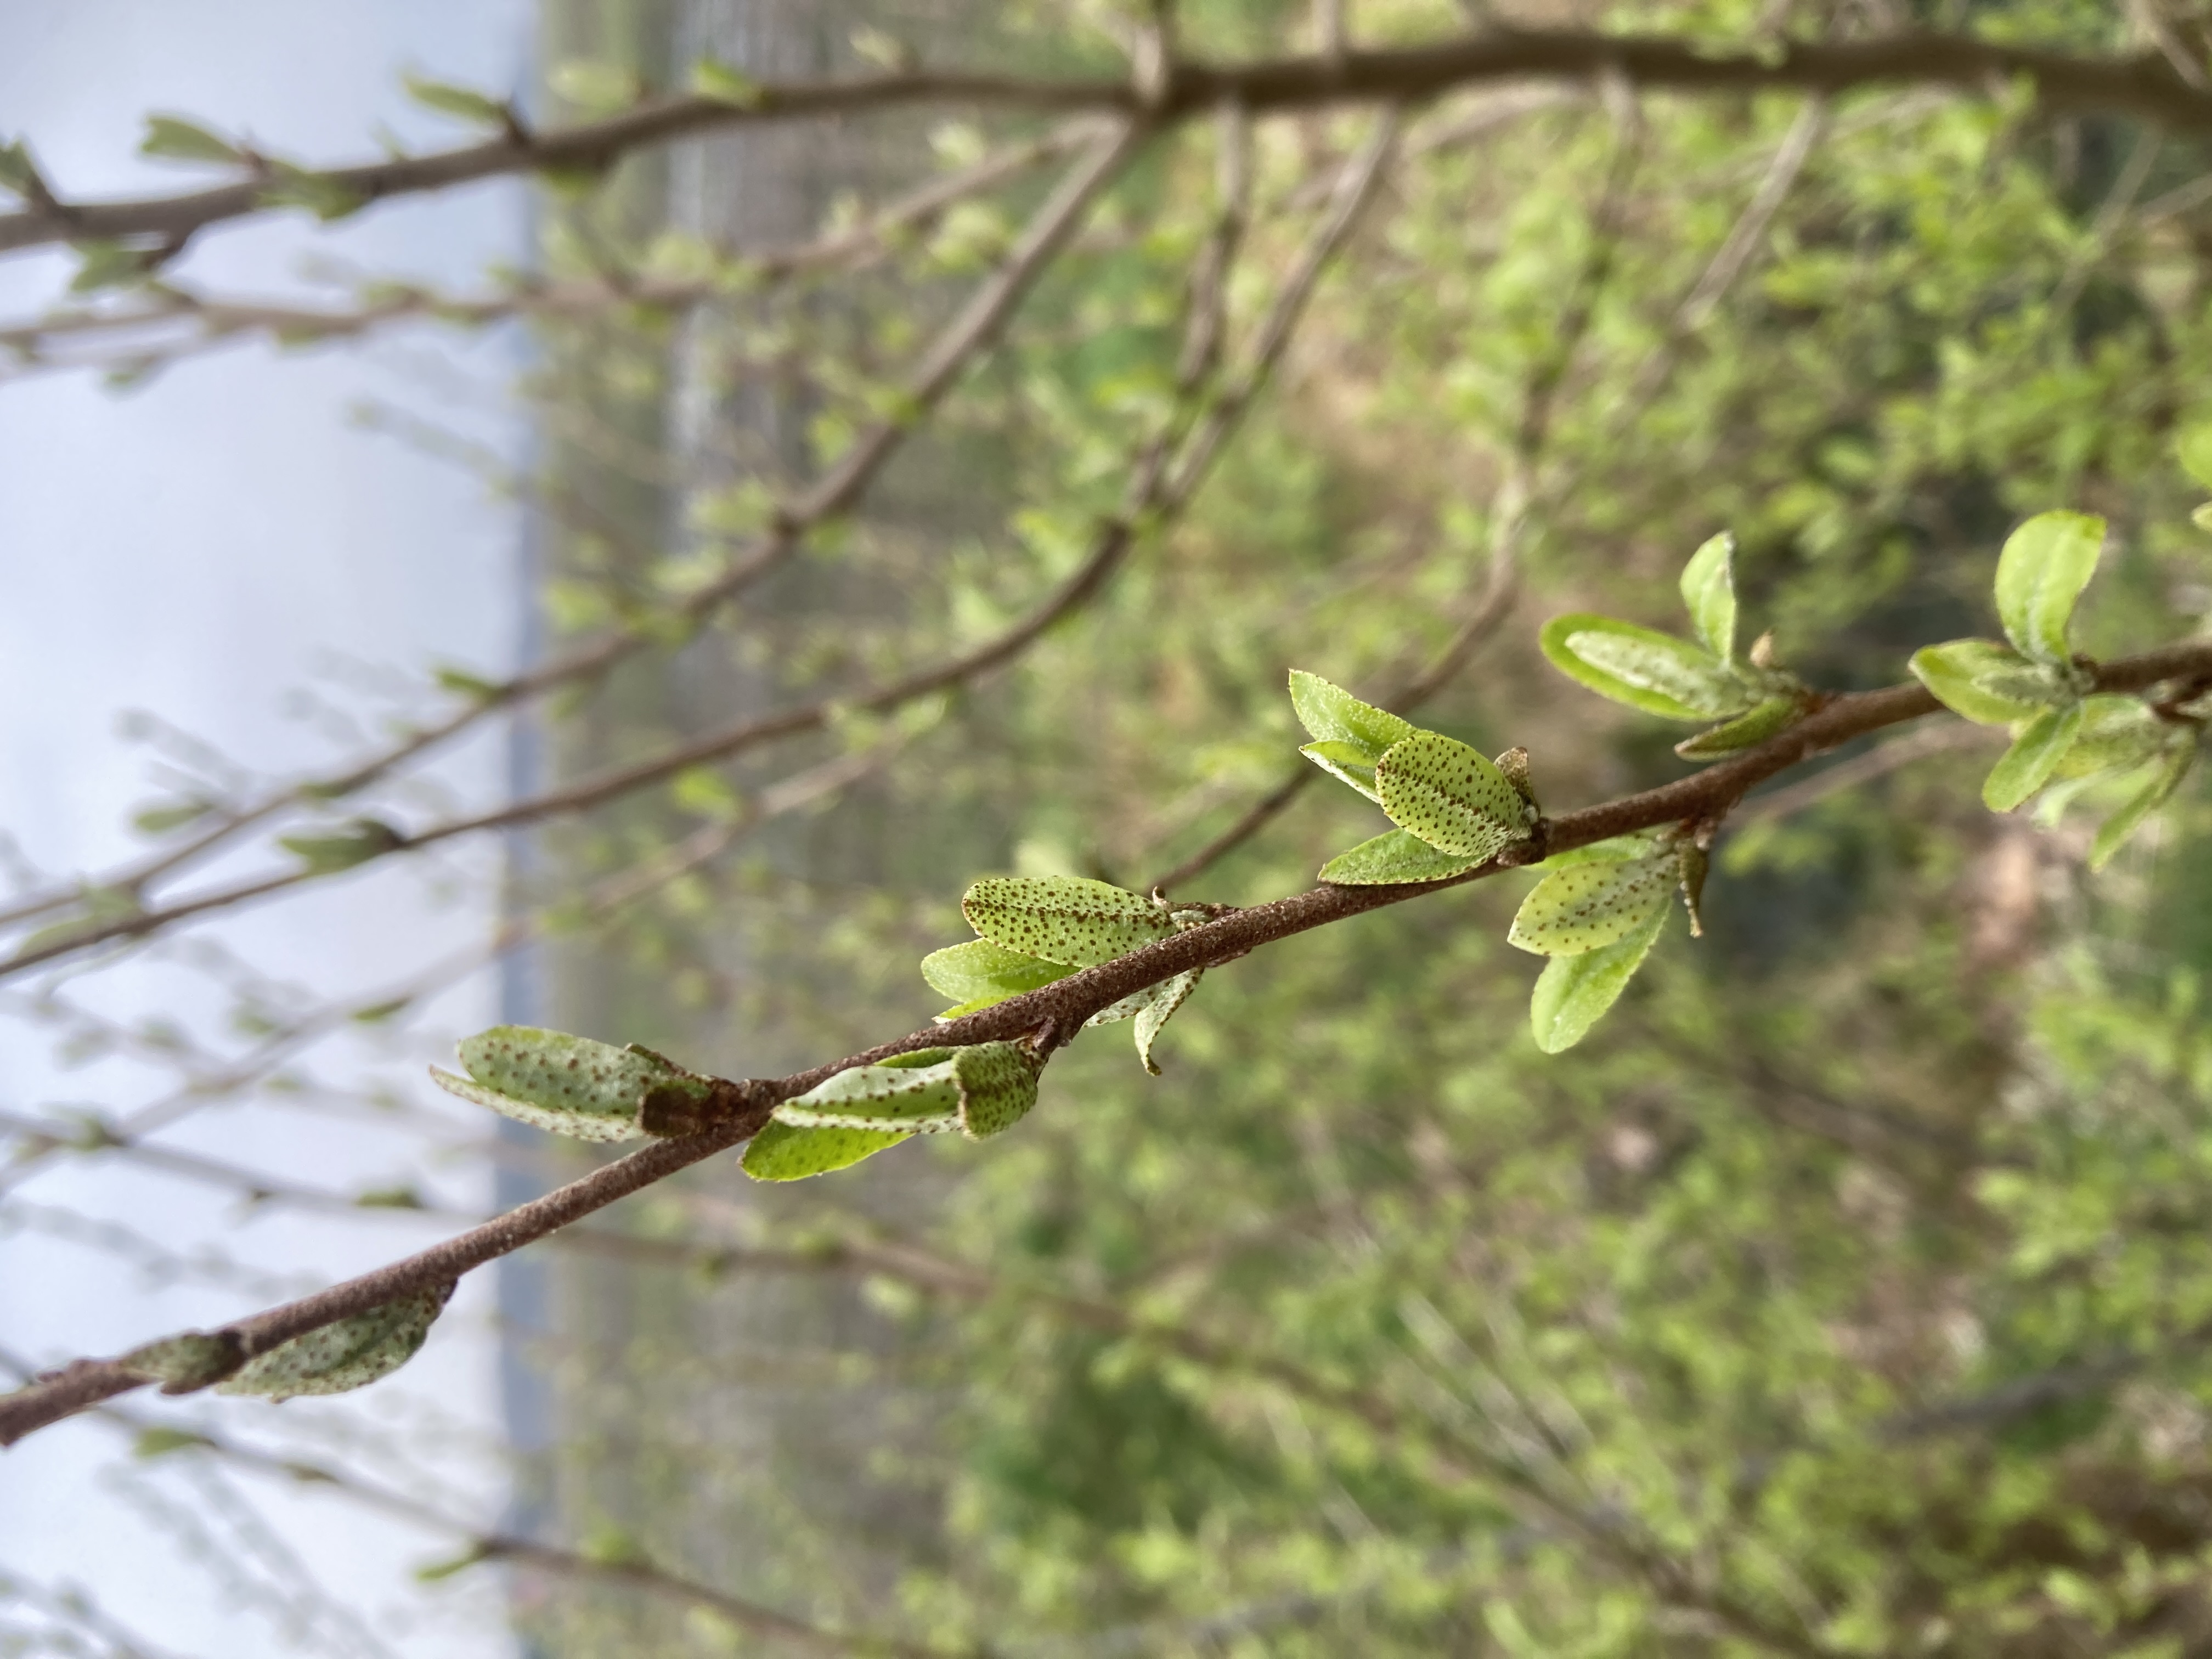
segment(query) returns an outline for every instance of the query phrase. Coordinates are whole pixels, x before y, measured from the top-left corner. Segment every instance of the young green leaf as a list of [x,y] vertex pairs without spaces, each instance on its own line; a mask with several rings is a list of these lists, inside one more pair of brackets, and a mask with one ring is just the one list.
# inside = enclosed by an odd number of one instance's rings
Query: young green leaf
[[1983,793],[1984,802],[1994,811],[2009,811],[2023,803],[2048,781],[2080,732],[2084,720],[2084,705],[2077,702],[2045,710],[2025,725],[1985,780]]
[[1162,1029],[1194,990],[1203,970],[1190,970],[1162,983],[1154,999],[1137,1014],[1133,1030],[1135,1044],[1141,1063],[1151,1075],[1159,1075],[1161,1069],[1152,1056],[1152,1047]]
[[300,836],[279,837],[279,845],[301,858],[307,873],[316,875],[337,873],[377,859],[405,846],[404,837],[391,826],[374,818],[357,818],[347,824],[340,833],[326,836]]
[[235,146],[212,131],[183,118],[158,114],[147,117],[145,134],[139,148],[140,155],[158,159],[236,164],[244,159]]
[[1680,574],[1680,592],[1699,637],[1715,658],[1724,663],[1734,661],[1736,609],[1732,567],[1735,542],[1733,536],[1724,532],[1710,538],[1696,550]]
[[1652,910],[1638,929],[1610,945],[1575,956],[1553,957],[1547,965],[1533,992],[1530,1008],[1532,1029],[1539,1048],[1547,1054],[1558,1054],[1577,1044],[1611,1006],[1645,959],[1663,927],[1668,911],[1663,903]]
[[143,283],[151,280],[156,263],[149,252],[111,240],[85,240],[72,245],[82,261],[69,286],[70,294],[80,295]]
[[1578,848],[1553,854],[1531,868],[1543,872],[1585,864],[1610,863],[1653,857],[1666,838],[1662,831],[1648,830],[1632,832]]
[[1051,962],[1009,949],[984,938],[930,953],[921,963],[921,973],[933,989],[954,1000],[967,1013],[1045,986],[1076,970],[1072,966]]
[[2099,694],[2083,700],[2084,720],[2080,732],[2051,775],[2057,779],[2071,779],[2127,770],[2145,763],[2163,752],[2178,729],[2163,720],[2138,697]]
[[182,1394],[205,1388],[229,1373],[240,1351],[236,1338],[205,1333],[191,1332],[144,1345],[122,1356],[118,1364],[122,1369],[164,1385],[164,1393]]
[[1579,864],[1552,872],[1529,893],[1515,917],[1508,941],[1523,951],[1553,957],[1580,955],[1611,945],[1642,927],[1654,911],[1662,909],[1680,878],[1680,861],[1670,848],[1631,861]]
[[759,82],[725,63],[709,57],[696,60],[690,72],[690,88],[696,95],[740,108],[751,108],[761,103],[764,91]]
[[538,1127],[575,1139],[605,1142],[638,1138],[647,1133],[642,1120],[647,1103],[672,1094],[696,1105],[711,1094],[711,1085],[646,1049],[616,1047],[561,1032],[518,1026],[501,1026],[475,1035],[458,1045],[467,1079],[431,1067],[432,1079],[448,1092]]
[[2144,784],[2101,825],[2091,848],[2087,863],[2093,870],[2103,868],[2152,812],[2160,806],[2175,791],[2197,757],[2197,744],[2191,742],[2176,744],[2160,759]]
[[775,1107],[775,1121],[805,1128],[896,1129],[906,1133],[939,1133],[960,1127],[961,1092],[951,1050],[931,1049],[916,1052],[939,1057],[925,1065],[854,1066],[835,1075],[803,1095]]
[[455,1286],[450,1280],[440,1287],[405,1297],[293,1339],[255,1357],[215,1387],[222,1394],[258,1395],[277,1402],[295,1396],[338,1394],[362,1387],[395,1371],[418,1351]]
[[1487,861],[1485,858],[1455,857],[1443,853],[1405,830],[1393,830],[1335,856],[1319,872],[1320,880],[1339,885],[1401,884],[1438,881],[1465,873]]
[[978,935],[1006,949],[1072,968],[1096,966],[1170,935],[1177,930],[1169,911],[1143,896],[1094,879],[1057,877],[987,878],[975,883],[963,897],[963,914]]
[[1041,1061],[1025,1044],[1005,1042],[993,1042],[957,1048],[951,1061],[959,1095],[959,1127],[969,1139],[981,1139],[1002,1133],[1024,1118],[1036,1103]]
[[1770,698],[1735,719],[1698,733],[1674,746],[1675,754],[1690,760],[1716,759],[1757,745],[1796,722],[1804,706],[1799,698],[1787,696]]
[[496,128],[505,127],[511,116],[506,101],[464,86],[418,76],[410,73],[403,76],[403,83],[410,98],[425,107],[466,122]]
[[1158,1075],[1160,1069],[1152,1058],[1152,1048],[1160,1030],[1192,994],[1203,974],[1203,969],[1193,969],[1124,998],[1085,1021],[1086,1026],[1098,1026],[1133,1018],[1136,1022],[1135,1040],[1140,1060],[1151,1074]]
[[1552,619],[1540,633],[1540,647],[1554,666],[1577,682],[1608,698],[1662,717],[1687,721],[1703,721],[1736,716],[1758,701],[1757,694],[1708,652],[1678,638],[1621,621],[1590,614],[1575,613]]
[[1293,670],[1288,678],[1295,712],[1315,742],[1300,750],[1319,766],[1371,799],[1378,799],[1372,773],[1383,754],[1394,744],[1415,733],[1418,728],[1401,718],[1359,700],[1340,688],[1311,673]]
[[1908,667],[1937,700],[1968,720],[1983,725],[2008,725],[2033,717],[2041,710],[2070,696],[2049,670],[1996,641],[1968,639],[1923,647],[1912,655]]
[[1381,804],[1392,822],[1440,851],[1456,857],[1485,860],[1526,836],[1533,817],[1527,801],[1492,763],[1470,746],[1436,733],[1422,732],[1394,744],[1377,764],[1376,779]]
[[793,1181],[824,1174],[848,1166],[910,1138],[907,1132],[834,1128],[803,1128],[772,1120],[753,1136],[741,1161],[741,1169],[753,1179],[769,1182]]
[[2001,622],[2013,645],[2027,656],[2055,665],[2070,661],[2068,625],[2075,604],[2094,572],[2106,534],[2106,522],[2100,517],[2055,510],[2033,517],[2010,534],[2002,552],[1996,578],[1996,599]]

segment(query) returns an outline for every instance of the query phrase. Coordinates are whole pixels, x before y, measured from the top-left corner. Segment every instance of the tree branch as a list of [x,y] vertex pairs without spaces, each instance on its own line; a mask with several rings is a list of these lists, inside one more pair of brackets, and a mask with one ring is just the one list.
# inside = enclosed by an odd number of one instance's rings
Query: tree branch
[[[727,1115],[696,1134],[658,1142],[480,1226],[380,1269],[217,1329],[240,1362],[293,1337],[447,1282],[750,1138],[779,1105],[847,1069],[922,1048],[1027,1038],[1048,1032],[1047,1050],[1079,1031],[1089,1017],[1135,992],[1193,969],[1219,966],[1271,943],[1401,902],[1463,886],[1579,847],[1644,829],[1722,819],[1756,785],[1862,734],[1942,712],[1934,697],[1916,681],[1875,691],[1834,695],[1799,724],[1763,744],[1686,779],[1540,822],[1537,833],[1471,872],[1437,883],[1351,888],[1330,885],[1238,911],[993,1006],[788,1077],[725,1083],[716,1106]],[[147,1382],[113,1358],[80,1360],[0,1401],[0,1446]],[[2193,641],[2103,665],[2094,672],[2098,690],[2135,693],[2171,680],[2212,678],[2212,641]]]
[[[1117,112],[1171,123],[1201,115],[1232,98],[1256,115],[1347,102],[1423,100],[1459,88],[1500,81],[1616,73],[1643,87],[1713,94],[1785,90],[1835,94],[1872,85],[1949,86],[1978,96],[2015,79],[2031,80],[2046,108],[2122,113],[2181,132],[2212,131],[2212,96],[2191,85],[2161,54],[2088,58],[1954,34],[1907,33],[1843,42],[1782,41],[1762,52],[1717,50],[1711,42],[1673,37],[1579,31],[1492,31],[1423,46],[1312,55],[1227,65],[1184,59],[1166,64],[1149,96],[1122,78],[1050,78],[925,70],[813,82],[765,84],[743,106],[702,95],[658,99],[603,119],[435,153],[322,171],[318,178],[368,204],[507,175],[606,168],[631,151],[737,127],[945,103],[1038,112]],[[125,240],[178,246],[206,227],[275,210],[264,182],[247,179],[185,194],[121,201],[40,204],[0,217],[0,252],[72,241]]]

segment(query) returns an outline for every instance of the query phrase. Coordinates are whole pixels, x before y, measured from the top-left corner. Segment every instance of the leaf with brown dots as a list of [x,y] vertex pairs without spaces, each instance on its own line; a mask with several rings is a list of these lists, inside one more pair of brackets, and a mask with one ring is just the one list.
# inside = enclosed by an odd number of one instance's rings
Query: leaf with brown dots
[[259,1395],[276,1401],[301,1395],[337,1394],[360,1388],[396,1370],[419,1350],[454,1287],[451,1280],[442,1285],[393,1301],[289,1340],[251,1359],[215,1388],[219,1394]]
[[1392,746],[1378,763],[1376,773],[1381,805],[1391,821],[1442,853],[1461,858],[1486,860],[1526,836],[1534,815],[1525,799],[1492,762],[1468,745],[1433,732],[1420,732]]
[[753,1136],[740,1164],[746,1175],[759,1181],[782,1182],[807,1178],[843,1169],[910,1138],[907,1132],[832,1128],[803,1128],[772,1120]]
[[1041,1061],[1025,1044],[994,1041],[956,1049],[951,1063],[959,1093],[959,1127],[969,1139],[980,1139],[1002,1133],[1024,1118],[1036,1103]]
[[872,1065],[848,1067],[799,1097],[775,1107],[774,1120],[795,1127],[896,1130],[903,1133],[942,1132],[960,1127],[960,1091],[951,1050],[932,1049],[917,1052],[931,1057],[927,1063],[913,1064],[918,1055],[897,1056],[908,1065]]
[[1662,904],[1654,908],[1636,929],[1607,945],[1572,956],[1554,957],[1545,968],[1533,992],[1530,1007],[1532,1031],[1541,1051],[1554,1054],[1577,1044],[1612,1006],[1644,962],[1664,926],[1668,909]]
[[637,1139],[647,1133],[639,1118],[647,1094],[672,1091],[702,1103],[711,1093],[711,1083],[645,1049],[620,1048],[561,1032],[520,1026],[500,1026],[478,1033],[459,1044],[459,1054],[469,1075],[465,1079],[433,1067],[430,1076],[446,1091],[541,1128],[576,1139],[604,1142]]
[[1553,957],[1576,956],[1608,945],[1638,930],[1654,911],[1663,908],[1680,878],[1680,858],[1670,851],[1627,861],[1578,863],[1553,871],[1529,893],[1516,915],[1508,941],[1526,951]]
[[971,927],[984,939],[1007,950],[1073,968],[1097,966],[1171,935],[1178,929],[1168,909],[1139,895],[1094,879],[1062,878],[989,878],[973,884],[963,897],[962,909]]

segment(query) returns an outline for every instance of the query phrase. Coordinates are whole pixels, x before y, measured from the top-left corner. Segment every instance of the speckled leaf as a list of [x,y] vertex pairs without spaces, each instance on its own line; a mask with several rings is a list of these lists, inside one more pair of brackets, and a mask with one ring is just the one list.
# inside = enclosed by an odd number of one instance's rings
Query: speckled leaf
[[1395,884],[1434,882],[1462,874],[1486,862],[1486,859],[1455,857],[1443,853],[1404,830],[1394,830],[1338,854],[1319,871],[1319,879],[1339,885]]
[[238,1351],[234,1338],[194,1331],[143,1346],[121,1357],[120,1367],[164,1385],[164,1393],[182,1394],[210,1386],[228,1372]]
[[2195,743],[2178,744],[2158,763],[2147,781],[2100,826],[2087,858],[2091,869],[2102,869],[2148,817],[2170,797],[2185,775],[2197,753]]
[[1540,647],[1549,661],[1570,678],[1609,698],[1663,717],[1691,722],[1724,719],[1745,711],[1758,699],[1756,693],[1711,653],[1686,641],[1621,621],[1590,614],[1577,613],[1554,618],[1540,631]]
[[837,1073],[801,1096],[776,1106],[774,1119],[799,1128],[896,1129],[902,1133],[938,1133],[959,1127],[961,1093],[951,1054],[944,1049],[920,1051],[939,1058],[927,1064],[860,1066]]
[[1026,1045],[996,1041],[957,1049],[951,1063],[959,1091],[959,1126],[970,1139],[980,1139],[1002,1133],[1024,1117],[1036,1103],[1041,1064]]
[[1733,536],[1724,532],[1708,539],[1693,554],[1682,572],[1680,583],[1681,593],[1698,634],[1713,656],[1724,662],[1734,659],[1737,607],[1733,585],[1732,558],[1735,545]]
[[1612,1006],[1648,955],[1662,929],[1668,911],[1663,904],[1655,908],[1637,930],[1609,945],[1575,956],[1553,957],[1547,965],[1533,992],[1530,1012],[1533,1031],[1539,1048],[1547,1054],[1558,1054],[1577,1044]]
[[1739,717],[1699,733],[1675,745],[1675,753],[1685,759],[1703,760],[1719,758],[1756,745],[1790,726],[1797,719],[1802,705],[1797,698],[1780,696],[1765,700]]
[[959,1013],[970,1012],[1048,984],[1074,971],[1073,968],[1011,950],[986,938],[932,952],[921,964],[921,971],[932,988],[955,1000]]
[[832,1128],[802,1128],[771,1120],[750,1139],[740,1164],[748,1176],[758,1181],[781,1182],[807,1178],[842,1169],[911,1138],[907,1132]]
[[1167,910],[1140,896],[1097,880],[1063,878],[990,878],[974,884],[963,898],[963,913],[978,935],[1007,949],[1070,967],[1093,967],[1172,934],[1177,929]]
[[1462,858],[1486,859],[1526,836],[1532,815],[1526,800],[1491,761],[1469,746],[1434,732],[1419,732],[1391,747],[1377,765],[1377,781],[1383,810],[1395,823],[1443,853]]
[[648,1092],[672,1091],[702,1102],[712,1092],[708,1082],[644,1049],[623,1048],[563,1033],[520,1026],[501,1026],[475,1035],[458,1046],[468,1079],[431,1067],[432,1079],[448,1092],[550,1132],[586,1140],[613,1141],[639,1138],[646,1133],[638,1119]]
[[1557,957],[1583,954],[1613,944],[1639,928],[1656,910],[1662,909],[1680,878],[1680,860],[1671,851],[1631,861],[1580,864],[1551,872],[1528,895],[1516,913],[1508,942],[1535,954]]
[[2023,803],[2048,781],[2079,733],[2085,717],[2083,704],[2076,702],[2044,711],[2021,728],[2010,747],[1985,779],[1983,793],[1985,804],[1994,811],[2009,811]]
[[252,1358],[216,1387],[219,1394],[260,1395],[276,1401],[301,1395],[337,1394],[362,1387],[396,1370],[419,1350],[454,1287],[451,1281],[440,1287],[406,1297],[289,1340]]
[[1300,750],[1323,769],[1373,800],[1378,799],[1373,779],[1373,768],[1390,746],[1411,735],[1418,729],[1402,718],[1363,702],[1328,681],[1302,671],[1292,671],[1288,678],[1294,709],[1314,741]]
[[1994,586],[1997,610],[2008,640],[2025,655],[2060,665],[2069,661],[2068,626],[2076,600],[2095,571],[2107,527],[2103,519],[2077,513],[2057,511],[2038,514],[2018,527],[2007,540],[2000,557]]
[[1978,725],[2005,725],[2033,718],[2040,710],[2069,695],[2048,670],[1996,641],[1961,640],[1922,648],[1912,655],[1908,665],[1935,697],[1955,713]]
[[1154,997],[1137,1013],[1134,1029],[1135,1043],[1140,1061],[1150,1074],[1159,1075],[1161,1069],[1152,1058],[1152,1047],[1163,1027],[1193,993],[1204,970],[1196,969],[1176,975],[1153,988]]

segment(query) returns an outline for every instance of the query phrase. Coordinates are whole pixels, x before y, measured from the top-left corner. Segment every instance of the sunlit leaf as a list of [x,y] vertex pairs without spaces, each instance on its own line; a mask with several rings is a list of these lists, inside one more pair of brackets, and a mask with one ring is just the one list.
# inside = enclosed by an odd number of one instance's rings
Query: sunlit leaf
[[1732,559],[1735,544],[1733,536],[1724,532],[1710,538],[1696,550],[1680,574],[1680,592],[1699,637],[1714,657],[1726,663],[1734,659],[1737,608],[1733,582]]
[[2031,718],[2051,704],[2066,700],[2069,695],[2049,670],[1996,641],[1969,639],[1923,647],[1910,659],[1909,668],[1939,702],[1971,721],[1984,725],[2008,725]]
[[2095,571],[2106,530],[2104,519],[2073,512],[2052,511],[2033,517],[2010,534],[2001,554],[1996,580],[1996,600],[2000,619],[2009,640],[2023,654],[2052,665],[2069,662],[2068,624],[2076,600]]
[[1379,800],[1372,770],[1390,746],[1414,734],[1419,729],[1402,718],[1365,702],[1316,675],[1293,670],[1289,676],[1291,696],[1300,721],[1315,741],[1300,750],[1319,766],[1371,799]]
[[1577,613],[1553,618],[1540,633],[1540,645],[1548,660],[1571,678],[1608,698],[1665,718],[1690,721],[1720,720],[1741,713],[1759,699],[1755,693],[1707,651],[1676,637],[1602,616]]

